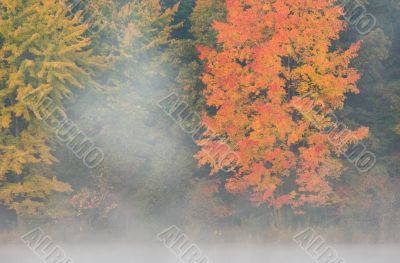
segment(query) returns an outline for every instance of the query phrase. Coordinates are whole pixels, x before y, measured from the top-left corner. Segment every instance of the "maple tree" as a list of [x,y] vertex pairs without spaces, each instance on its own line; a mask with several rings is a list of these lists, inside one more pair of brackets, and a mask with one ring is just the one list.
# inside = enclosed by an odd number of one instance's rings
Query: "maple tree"
[[[226,0],[227,15],[226,22],[214,22],[219,48],[199,46],[200,59],[207,61],[202,79],[206,87],[204,91],[208,107],[203,116],[203,123],[208,128],[203,137],[198,143],[203,149],[196,155],[200,165],[209,164],[212,168],[211,175],[216,173],[222,169],[207,152],[211,148],[217,147],[223,142],[228,143],[240,158],[240,163],[228,177],[225,186],[230,193],[249,193],[250,200],[257,204],[268,204],[277,208],[288,205],[294,208],[300,208],[307,203],[318,206],[330,203],[334,191],[330,181],[340,176],[342,166],[340,156],[347,146],[366,137],[369,129],[362,127],[354,131],[347,131],[348,136],[338,143],[333,143],[332,137],[339,135],[340,131],[326,132],[335,128],[335,121],[332,117],[332,112],[343,108],[346,93],[359,93],[356,83],[360,76],[358,72],[349,65],[351,61],[357,54],[359,43],[355,43],[345,50],[335,47],[333,42],[339,39],[339,35],[347,26],[340,18],[341,10],[331,0]],[[298,106],[304,103],[312,103],[313,107],[306,109]]]

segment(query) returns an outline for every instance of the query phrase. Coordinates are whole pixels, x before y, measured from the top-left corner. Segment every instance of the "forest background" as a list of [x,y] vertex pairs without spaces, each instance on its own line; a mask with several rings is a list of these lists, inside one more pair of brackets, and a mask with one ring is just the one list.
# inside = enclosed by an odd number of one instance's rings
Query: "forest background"
[[[400,134],[400,0],[322,1],[181,0],[93,0],[89,1],[33,0],[1,0],[0,7],[0,230],[2,239],[9,240],[39,225],[61,238],[77,240],[104,238],[151,240],[158,231],[170,225],[177,225],[199,239],[218,240],[276,241],[289,239],[300,229],[311,226],[336,241],[400,241],[400,153],[398,146]],[[293,107],[292,102],[303,98],[317,104],[312,110],[313,117],[329,113],[354,136],[342,145],[347,149],[337,149],[328,142],[330,137]],[[200,117],[201,130],[191,130],[182,122],[188,115]],[[377,20],[368,31],[361,31],[357,21],[367,14]],[[365,170],[355,156],[367,152],[373,156],[373,165]],[[218,163],[227,151],[237,157],[238,165]]]

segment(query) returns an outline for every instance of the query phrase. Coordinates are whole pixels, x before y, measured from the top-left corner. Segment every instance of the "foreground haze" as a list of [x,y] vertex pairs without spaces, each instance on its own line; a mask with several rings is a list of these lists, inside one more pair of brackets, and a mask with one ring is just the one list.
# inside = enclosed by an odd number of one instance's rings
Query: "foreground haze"
[[[169,250],[161,245],[154,244],[143,246],[135,244],[83,245],[66,245],[62,246],[75,263],[176,263],[181,262],[179,258],[175,257]],[[200,245],[205,256],[206,254],[213,263],[244,263],[248,262],[255,263],[310,263],[315,262],[311,257],[298,247],[290,245],[268,245],[233,244],[229,245],[212,245],[214,246]],[[345,261],[347,263],[391,263],[398,262],[400,255],[399,245],[334,245],[334,247]],[[1,262],[14,263],[38,263],[43,262],[31,251],[27,248],[22,246],[7,246],[0,249],[0,254]]]

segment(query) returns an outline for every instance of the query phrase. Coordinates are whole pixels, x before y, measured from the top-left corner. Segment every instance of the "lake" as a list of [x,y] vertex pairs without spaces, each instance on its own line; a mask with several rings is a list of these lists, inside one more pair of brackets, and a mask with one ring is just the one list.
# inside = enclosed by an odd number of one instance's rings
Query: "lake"
[[[168,248],[163,246],[163,244],[154,244],[145,246],[134,244],[107,244],[95,245],[59,245],[65,252],[71,263],[165,263],[185,262],[181,255],[175,254]],[[309,263],[318,261],[296,245],[248,245],[250,244],[212,245],[199,245],[203,256],[207,257],[211,262],[218,263],[245,263],[249,262],[254,263],[260,262],[265,263]],[[400,245],[395,244],[391,245],[332,245],[343,260],[342,262],[351,263],[391,263],[400,262]],[[0,248],[0,263],[35,263],[46,262],[46,258],[42,255],[38,255],[28,247],[23,245],[2,245]],[[199,260],[198,263],[207,262]]]

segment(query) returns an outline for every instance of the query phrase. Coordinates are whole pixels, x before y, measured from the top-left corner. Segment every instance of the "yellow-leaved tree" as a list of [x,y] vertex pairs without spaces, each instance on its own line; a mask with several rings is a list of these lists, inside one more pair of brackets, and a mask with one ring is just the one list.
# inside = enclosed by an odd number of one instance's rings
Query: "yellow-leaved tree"
[[51,171],[50,165],[57,160],[51,154],[52,132],[44,120],[45,115],[23,98],[28,96],[38,103],[46,98],[59,108],[63,109],[62,101],[71,97],[73,89],[96,85],[93,79],[97,71],[101,66],[101,58],[94,56],[91,50],[91,40],[86,34],[88,26],[82,22],[81,13],[73,14],[64,1],[56,0],[1,0],[0,5],[0,204],[16,210],[17,214],[21,216],[28,216],[36,214],[42,209],[52,193],[59,192],[69,192],[72,188],[67,184],[59,181]]

